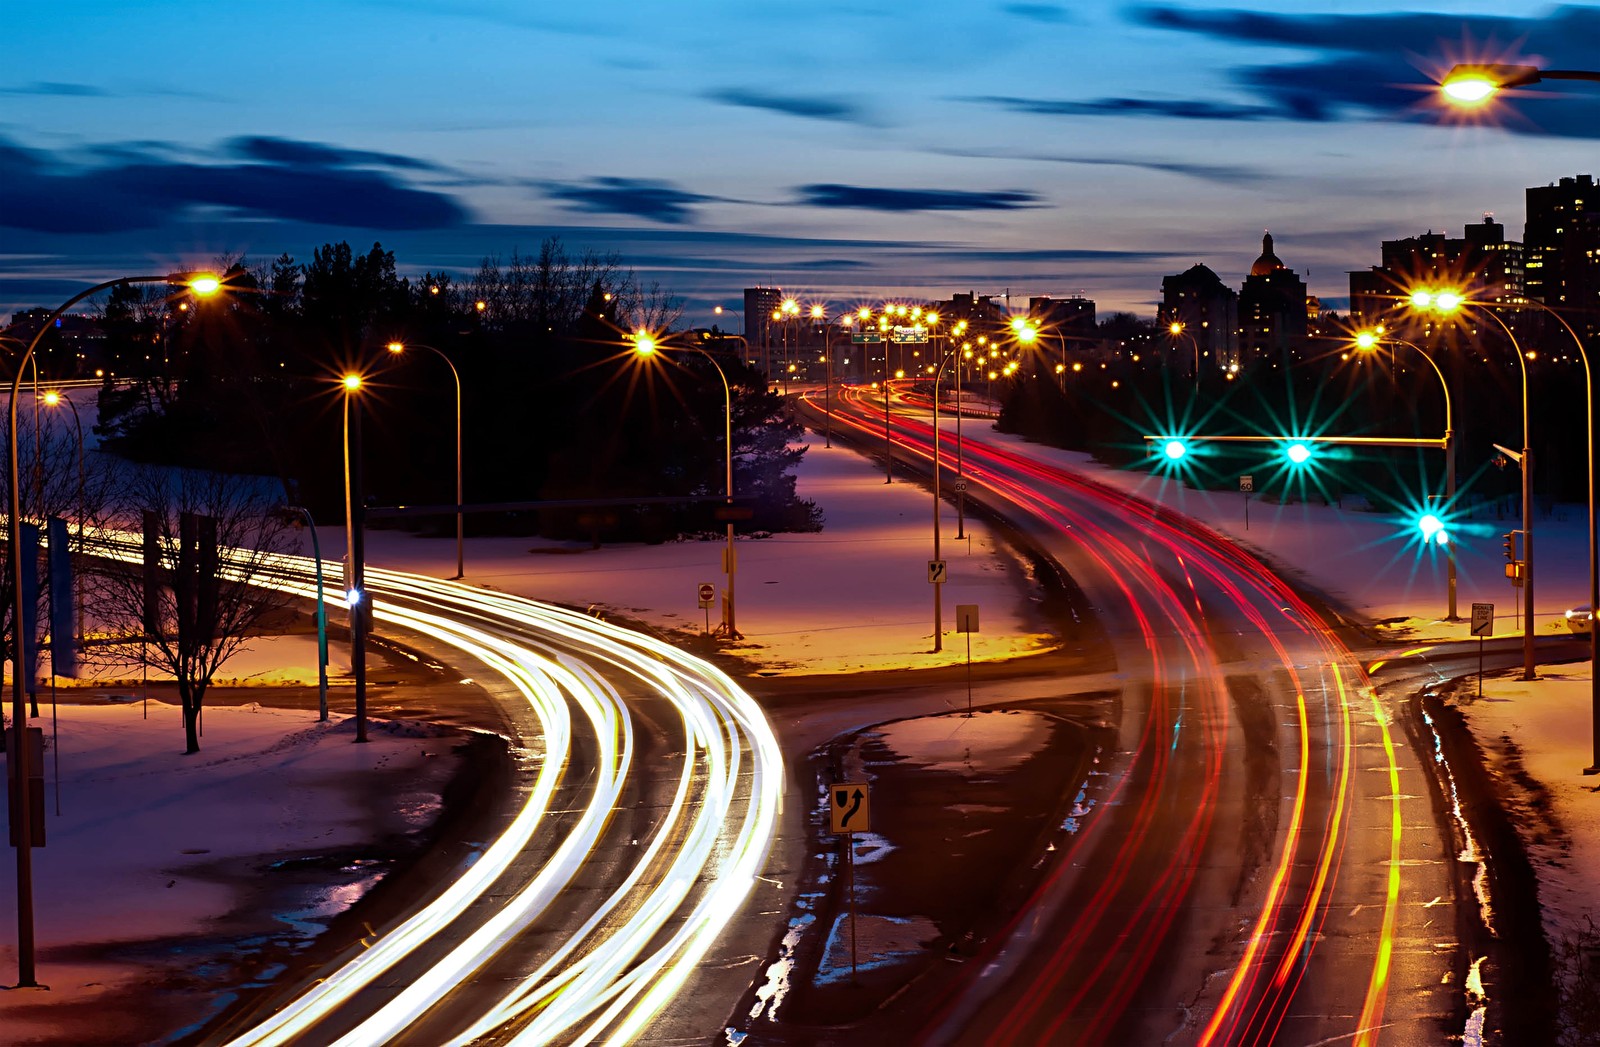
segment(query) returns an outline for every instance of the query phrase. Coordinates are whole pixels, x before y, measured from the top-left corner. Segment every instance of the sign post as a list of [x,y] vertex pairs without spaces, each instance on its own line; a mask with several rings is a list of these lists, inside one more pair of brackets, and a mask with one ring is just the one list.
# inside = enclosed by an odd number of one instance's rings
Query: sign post
[[705,612],[705,634],[710,635],[709,620],[709,611],[715,596],[715,587],[713,583],[705,582],[699,584],[697,591],[698,604]]
[[971,635],[979,631],[979,605],[968,604],[956,606],[957,631],[966,634],[967,660],[967,718],[972,717],[971,645]]
[[1249,525],[1248,508],[1251,494],[1253,491],[1253,475],[1241,475],[1239,479],[1239,489],[1244,495],[1244,517],[1245,529],[1249,530]]
[[1478,696],[1481,700],[1482,694],[1483,665],[1484,657],[1484,637],[1493,633],[1494,605],[1490,603],[1474,603],[1471,607],[1471,634],[1479,638],[1479,653]]
[[831,832],[845,836],[848,876],[847,885],[851,930],[852,979],[857,974],[857,931],[856,926],[853,834],[870,831],[870,805],[869,784],[865,782],[846,782],[833,784],[828,790]]

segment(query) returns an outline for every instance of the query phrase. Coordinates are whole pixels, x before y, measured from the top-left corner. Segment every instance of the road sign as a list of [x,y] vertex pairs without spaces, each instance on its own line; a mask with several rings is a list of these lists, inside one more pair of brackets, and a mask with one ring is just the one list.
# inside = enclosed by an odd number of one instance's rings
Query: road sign
[[699,606],[703,608],[710,607],[715,597],[715,587],[713,583],[706,582],[699,584],[697,593]]
[[1494,615],[1494,605],[1490,603],[1475,603],[1471,604],[1471,636],[1483,636],[1492,635]]
[[946,561],[942,559],[927,561],[928,571],[928,580],[930,584],[939,584],[947,581]]
[[884,340],[882,334],[876,330],[867,330],[863,331],[853,331],[851,335],[851,342],[854,344],[870,344],[880,343]]
[[957,621],[956,632],[971,633],[979,632],[979,605],[956,605],[956,612]]
[[889,341],[899,344],[925,344],[928,340],[928,329],[920,325],[914,326],[897,326],[889,329]]
[[753,518],[754,512],[753,507],[747,506],[721,505],[715,508],[713,514],[715,519],[722,521],[747,520]]
[[831,833],[846,834],[870,831],[870,810],[869,787],[867,782],[836,783],[829,788],[829,800]]
[[1249,493],[1253,491],[1253,475],[1242,475],[1239,479],[1239,490],[1244,493]]
[[967,482],[963,479],[959,479],[954,482],[954,490],[959,493],[967,491]]

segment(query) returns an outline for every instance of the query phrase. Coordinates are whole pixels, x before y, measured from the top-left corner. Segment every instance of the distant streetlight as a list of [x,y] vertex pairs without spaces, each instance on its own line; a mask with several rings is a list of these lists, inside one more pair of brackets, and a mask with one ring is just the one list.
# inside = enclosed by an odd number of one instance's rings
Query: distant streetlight
[[453,578],[457,580],[464,578],[464,511],[462,443],[462,390],[460,377],[456,366],[444,352],[430,345],[392,341],[386,345],[390,353],[399,356],[409,348],[426,349],[438,356],[447,364],[453,376],[456,394],[455,431],[455,461],[456,483],[455,488],[456,518],[457,572]]
[[[1452,408],[1449,386],[1439,366],[1428,353],[1411,342],[1388,335],[1381,329],[1359,331],[1355,338],[1355,346],[1362,351],[1374,351],[1381,344],[1395,344],[1407,346],[1416,351],[1432,368],[1441,382],[1446,414],[1445,420],[1444,447],[1446,455],[1446,507],[1453,511],[1456,498],[1456,463]],[[1457,604],[1457,565],[1453,541],[1447,545],[1447,621],[1458,621]]]
[[[1524,545],[1524,680],[1537,680],[1534,647],[1534,552],[1532,487],[1533,459],[1531,453],[1531,425],[1529,407],[1529,384],[1525,357],[1516,337],[1491,308],[1480,311],[1502,329],[1510,341],[1518,362],[1522,381],[1523,447],[1517,458],[1521,469],[1523,541]],[[1448,316],[1468,306],[1466,299],[1456,290],[1421,290],[1413,291],[1408,300],[1414,309]]]
[[1487,103],[1502,89],[1528,86],[1546,80],[1565,80],[1600,81],[1600,71],[1542,69],[1531,65],[1509,64],[1458,64],[1449,71],[1440,83],[1440,90],[1451,102],[1459,106],[1474,107]]
[[[687,345],[682,348],[698,353],[709,361],[716,370],[723,385],[725,400],[725,508],[727,512],[724,564],[727,586],[724,608],[723,631],[728,640],[743,639],[742,635],[737,631],[735,609],[736,555],[734,541],[734,524],[731,512],[734,498],[731,388],[724,369],[712,354],[697,346]],[[662,341],[641,329],[633,334],[634,352],[641,357],[647,358],[664,349]]]
[[1174,321],[1168,325],[1168,333],[1174,339],[1185,337],[1190,341],[1193,351],[1192,378],[1196,389],[1198,388],[1199,368],[1199,351],[1197,338],[1188,331],[1185,323]]
[[31,752],[26,725],[26,680],[32,669],[23,665],[25,610],[23,592],[23,555],[20,531],[21,511],[17,408],[23,376],[44,333],[54,329],[55,321],[73,305],[104,290],[123,285],[157,283],[183,288],[202,297],[212,295],[222,286],[219,279],[211,273],[188,272],[159,275],[124,277],[99,283],[73,296],[47,316],[16,362],[8,407],[9,473],[8,539],[13,581],[13,684],[12,725],[15,741],[15,768],[8,768],[16,801],[13,829],[17,840],[17,935],[18,987],[37,987],[32,902],[32,839]]
[[364,384],[360,374],[349,373],[341,379],[344,392],[343,417],[344,492],[345,496],[347,551],[346,601],[352,641],[352,670],[355,686],[356,743],[367,742],[365,642],[367,623],[370,619],[370,602],[364,586],[364,507],[361,477],[361,411],[357,401]]

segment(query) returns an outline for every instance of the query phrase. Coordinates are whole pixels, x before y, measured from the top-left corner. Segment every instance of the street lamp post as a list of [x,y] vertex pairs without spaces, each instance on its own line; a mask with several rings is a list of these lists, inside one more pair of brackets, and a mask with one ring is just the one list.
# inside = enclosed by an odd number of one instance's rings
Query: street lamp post
[[[971,351],[968,343],[964,342],[957,348],[952,350],[961,354],[955,361],[957,466],[957,511],[958,529],[955,537],[960,540],[965,538],[964,527],[964,506],[965,488],[964,465],[964,444],[962,432],[962,425],[964,404],[961,384],[965,358]],[[967,328],[967,320],[957,321],[952,333],[957,338],[964,336]]]
[[326,610],[325,606],[323,564],[316,525],[309,510],[301,506],[287,505],[282,508],[282,513],[298,519],[303,519],[310,531],[313,550],[316,586],[316,616],[318,647],[319,693],[319,721],[325,722],[329,720],[327,666],[328,662],[326,628]]
[[33,825],[31,770],[32,757],[26,725],[26,680],[29,670],[25,665],[23,573],[20,525],[22,519],[18,446],[18,403],[23,375],[40,341],[61,315],[78,302],[113,287],[132,284],[157,283],[186,288],[199,296],[214,294],[222,285],[214,275],[197,273],[176,273],[163,275],[124,277],[99,283],[67,300],[46,318],[17,361],[8,405],[9,471],[8,539],[13,582],[12,661],[13,666],[12,717],[14,767],[7,768],[16,801],[13,827],[17,841],[17,940],[18,974],[17,988],[39,987],[36,979],[31,856]]
[[1502,89],[1529,86],[1545,80],[1575,80],[1600,82],[1600,71],[1543,69],[1530,65],[1504,64],[1458,64],[1453,67],[1440,82],[1440,89],[1452,103],[1464,106],[1483,105]]
[[453,576],[453,580],[464,579],[464,517],[462,431],[462,388],[458,370],[455,365],[445,353],[430,345],[394,341],[387,344],[388,351],[398,356],[409,348],[427,349],[444,360],[451,371],[455,386],[455,481],[457,573]]
[[1187,331],[1187,325],[1181,322],[1175,321],[1168,326],[1169,334],[1175,338],[1182,336],[1187,338],[1191,343],[1193,351],[1191,376],[1196,389],[1198,389],[1199,371],[1199,356],[1198,339],[1191,333]]
[[[1446,505],[1453,509],[1456,498],[1456,444],[1453,438],[1453,420],[1450,390],[1441,369],[1428,353],[1413,343],[1374,331],[1362,331],[1355,337],[1358,348],[1372,351],[1378,344],[1387,343],[1405,345],[1417,351],[1435,372],[1441,383],[1445,406],[1444,448],[1446,456]],[[1447,558],[1447,621],[1459,621],[1457,598],[1457,564],[1453,537],[1447,534],[1446,554]]]
[[[63,396],[58,390],[50,389],[41,394],[46,406],[54,408],[64,403],[71,408],[76,438],[77,462],[77,495],[79,518],[77,529],[77,550],[81,556],[83,548],[83,539],[86,493],[85,448],[80,416],[75,403],[71,398]],[[81,599],[75,598],[77,634],[80,640],[84,633],[84,614]],[[78,584],[77,575],[74,571],[73,582],[75,592]]]
[[825,369],[825,448],[831,448],[831,407],[832,367],[831,341],[824,308],[821,304],[811,306],[810,314],[813,321],[822,320],[823,350]]
[[1556,319],[1570,337],[1577,348],[1584,367],[1585,378],[1588,473],[1587,532],[1589,551],[1589,604],[1591,619],[1590,637],[1593,762],[1583,770],[1585,775],[1600,774],[1600,632],[1594,625],[1596,611],[1600,606],[1600,558],[1597,554],[1596,464],[1593,372],[1582,339],[1558,310],[1530,299],[1525,304],[1534,306]]
[[[1510,341],[1518,362],[1522,384],[1523,444],[1519,459],[1521,471],[1524,567],[1524,680],[1537,680],[1534,646],[1534,547],[1532,489],[1533,458],[1531,452],[1531,422],[1529,408],[1529,382],[1524,354],[1515,336],[1491,308],[1479,310],[1503,330]],[[1414,307],[1448,315],[1461,309],[1468,304],[1459,293],[1450,291],[1434,292],[1422,290],[1411,294],[1410,301]]]
[[[939,383],[944,367],[960,351],[952,348],[941,358],[934,375],[933,390],[933,453],[932,457],[933,489],[933,561],[941,560],[940,512],[941,498],[941,481],[939,457],[940,437],[939,416],[940,412]],[[934,579],[933,584],[933,619],[934,654],[942,651],[942,580]],[[957,415],[959,428],[960,408],[958,393]],[[955,368],[959,377],[959,362]]]
[[[731,512],[734,498],[731,388],[724,369],[712,354],[697,346],[689,345],[683,347],[706,358],[716,370],[723,386],[725,402],[725,496],[724,503],[728,516],[726,523],[726,545],[724,551],[724,567],[727,583],[723,625],[724,635],[730,640],[742,639],[743,635],[737,631],[735,610],[736,554],[734,542],[734,523]],[[633,334],[634,350],[640,357],[649,357],[664,348],[656,338],[643,331]]]
[[352,644],[352,671],[355,687],[356,743],[367,742],[366,678],[365,647],[367,625],[370,615],[370,602],[364,586],[364,501],[361,474],[361,410],[356,400],[364,382],[358,373],[344,375],[343,445],[347,551],[346,599]]

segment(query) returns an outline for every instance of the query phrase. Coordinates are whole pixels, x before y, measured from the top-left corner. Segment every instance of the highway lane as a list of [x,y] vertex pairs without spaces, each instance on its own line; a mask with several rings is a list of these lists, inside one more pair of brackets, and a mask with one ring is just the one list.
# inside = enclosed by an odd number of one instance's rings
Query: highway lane
[[[1382,1035],[1433,1041],[1461,1030],[1464,963],[1455,936],[1447,838],[1435,818],[1420,763],[1396,723],[1396,707],[1375,694],[1359,660],[1307,605],[1263,565],[1219,533],[985,439],[981,425],[965,428],[967,494],[987,502],[1067,570],[1096,604],[1123,678],[1121,700],[1106,712],[1121,736],[1109,773],[1092,782],[1098,809],[1003,938],[974,966],[925,1035],[930,1040],[1253,1043],[1370,1042]],[[835,408],[835,436],[852,431],[868,451],[883,449],[883,408],[856,389]],[[896,405],[895,451],[926,473],[932,452],[926,413]]]
[[[493,592],[392,571],[368,571],[380,633],[387,628],[428,638],[499,674],[521,739],[522,805],[510,824],[428,902],[356,946],[296,989],[280,1007],[232,1035],[231,1044],[429,1042],[626,1042],[641,1035],[682,1036],[671,1001],[748,893],[767,858],[782,790],[782,761],[766,719],[752,699],[718,669],[663,643],[575,612]],[[303,597],[315,596],[311,560],[283,556],[275,566],[281,588]],[[101,550],[131,562],[140,556],[136,536],[104,534]]]

